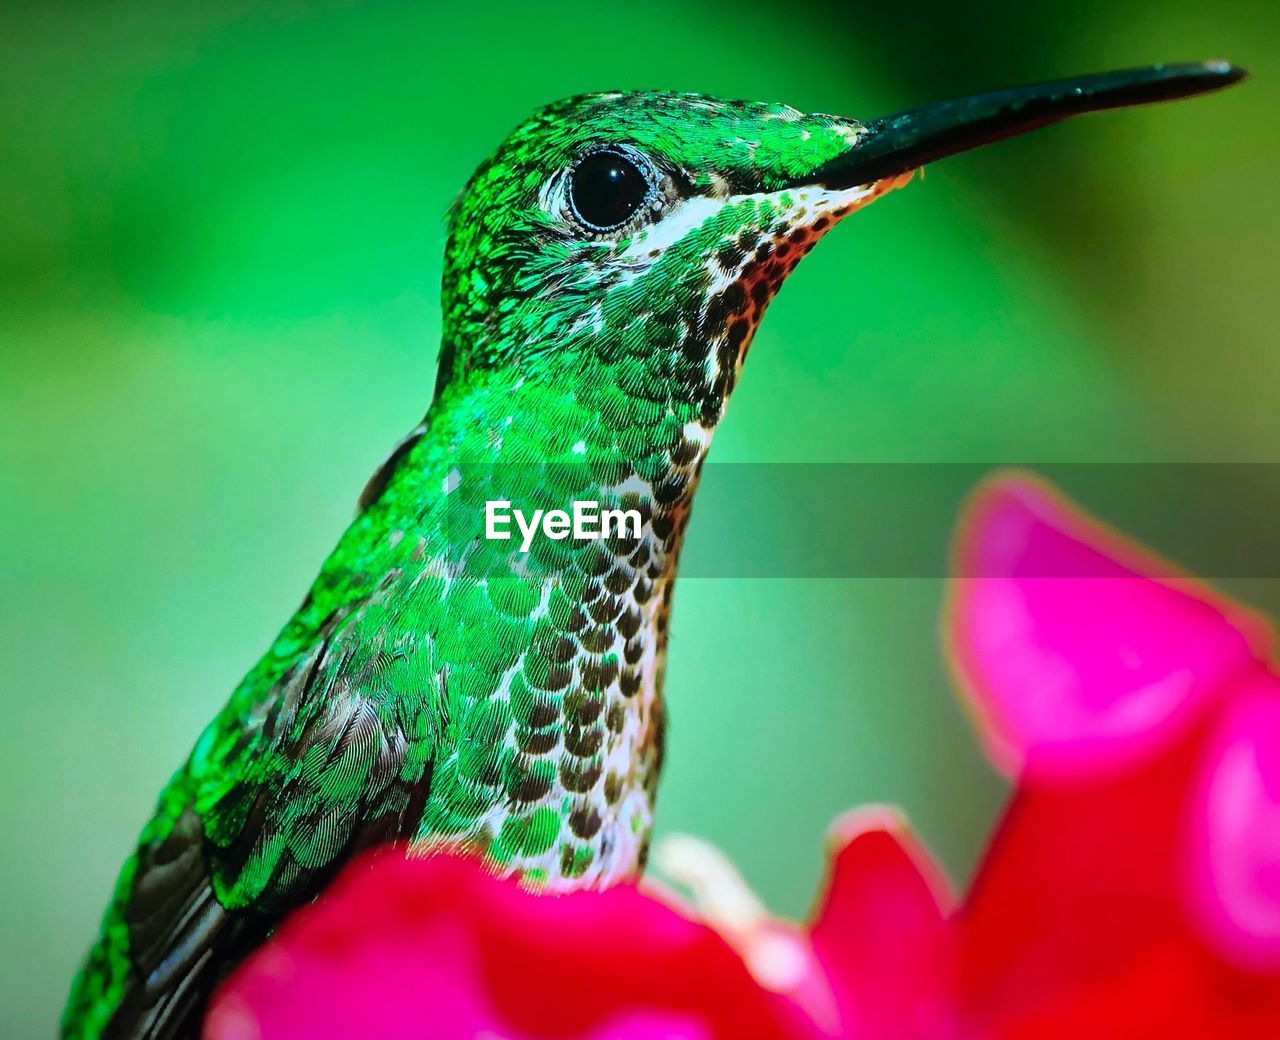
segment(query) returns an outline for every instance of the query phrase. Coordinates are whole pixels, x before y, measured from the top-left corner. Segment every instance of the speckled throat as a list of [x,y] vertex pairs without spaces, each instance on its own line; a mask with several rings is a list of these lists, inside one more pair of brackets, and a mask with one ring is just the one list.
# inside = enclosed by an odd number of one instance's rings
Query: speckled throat
[[[528,632],[517,658],[506,664],[481,706],[448,691],[448,700],[464,722],[453,745],[442,755],[418,833],[421,848],[438,845],[461,823],[459,837],[504,867],[552,885],[603,885],[635,874],[643,866],[652,823],[664,736],[662,686],[672,594],[690,503],[708,438],[692,425],[686,437],[671,447],[657,480],[631,475],[604,484],[590,463],[506,467],[461,467],[452,494],[462,494],[467,482],[514,503],[554,502],[557,508],[584,499],[641,513],[641,535],[578,544],[537,539],[526,558],[504,546],[502,563],[485,562],[486,587],[505,586],[487,607]],[[489,547],[475,540],[454,573],[476,569]],[[486,806],[468,821],[458,811],[475,796]],[[525,598],[513,604],[511,593],[518,588]]]

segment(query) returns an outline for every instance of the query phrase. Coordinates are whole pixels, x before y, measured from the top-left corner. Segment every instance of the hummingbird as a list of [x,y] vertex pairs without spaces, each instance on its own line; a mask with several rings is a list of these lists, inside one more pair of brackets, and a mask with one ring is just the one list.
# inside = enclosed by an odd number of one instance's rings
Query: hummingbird
[[[869,121],[803,113],[787,106],[654,91],[582,94],[537,110],[477,169],[451,211],[442,282],[443,331],[435,391],[425,418],[393,451],[361,495],[357,513],[298,608],[169,781],[118,879],[97,939],[74,981],[61,1025],[64,1038],[196,1037],[211,990],[295,908],[315,898],[343,864],[368,846],[397,840],[424,854],[447,846],[473,849],[490,867],[551,891],[607,885],[639,875],[645,861],[663,752],[663,676],[677,561],[701,467],[765,307],[800,260],[836,222],[907,182],[924,163],[1086,112],[1197,95],[1241,80],[1244,71],[1222,62],[1157,65],[964,97]],[[585,501],[640,514],[641,526],[583,540],[551,530],[550,516]],[[524,550],[485,527],[486,504],[498,501],[549,517]]]

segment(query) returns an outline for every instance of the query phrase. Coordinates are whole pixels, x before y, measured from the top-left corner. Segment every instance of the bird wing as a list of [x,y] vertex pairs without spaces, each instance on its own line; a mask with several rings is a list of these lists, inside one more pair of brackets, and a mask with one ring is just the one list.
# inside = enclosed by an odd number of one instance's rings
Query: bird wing
[[161,799],[161,810],[138,852],[135,872],[121,907],[132,967],[120,1005],[105,1035],[154,1039],[195,1035],[209,993],[226,972],[265,937],[286,911],[313,897],[342,862],[360,848],[405,835],[417,822],[430,786],[430,769],[443,717],[444,674],[432,666],[431,636],[402,625],[387,581],[358,607],[335,612],[320,627],[318,640],[257,701],[237,695],[200,740],[185,771],[179,774]]
[[328,869],[341,852],[395,836],[415,796],[425,795],[423,780],[435,746],[442,706],[443,675],[434,669],[430,636],[399,624],[393,595],[381,595],[326,623],[325,637],[283,677],[270,711],[235,727],[212,752],[215,768],[196,762],[205,779],[198,791],[196,809],[203,821],[216,891],[224,906],[266,908],[281,902],[292,906],[297,884]]

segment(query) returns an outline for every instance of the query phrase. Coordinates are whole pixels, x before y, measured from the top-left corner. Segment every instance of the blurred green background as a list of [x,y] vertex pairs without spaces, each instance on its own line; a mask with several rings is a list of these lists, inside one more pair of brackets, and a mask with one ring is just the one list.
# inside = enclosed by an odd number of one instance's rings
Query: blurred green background
[[[73,968],[93,934],[113,878],[164,779],[294,606],[348,518],[365,477],[424,410],[433,380],[444,211],[472,169],[530,108],[560,95],[613,87],[664,87],[771,100],[864,118],[961,92],[1151,61],[1224,57],[1254,68],[1253,81],[1221,96],[1072,123],[948,161],[843,226],[795,275],[766,320],[712,458],[723,461],[1273,461],[1280,450],[1275,400],[1280,201],[1274,188],[1280,118],[1280,8],[1266,0],[1112,0],[1094,3],[841,4],[652,1],[642,5],[281,2],[45,3],[0,12],[0,674],[3,691],[0,894],[0,1036],[49,1036]],[[821,832],[838,810],[870,800],[901,804],[959,879],[965,878],[1003,796],[948,688],[936,644],[940,581],[685,580],[677,597],[669,665],[670,757],[659,812],[661,831],[691,830],[722,845],[776,910],[802,914],[821,872]],[[689,554],[703,538],[773,519],[695,514]],[[1135,533],[1165,548],[1191,520],[1173,515]],[[1274,608],[1280,595],[1262,582],[1251,593]]]

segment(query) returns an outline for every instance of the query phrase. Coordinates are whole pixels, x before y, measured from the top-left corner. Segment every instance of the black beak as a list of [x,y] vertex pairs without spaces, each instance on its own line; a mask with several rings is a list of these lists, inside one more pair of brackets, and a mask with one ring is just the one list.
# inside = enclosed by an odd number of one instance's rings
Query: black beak
[[862,124],[864,129],[850,149],[804,177],[802,182],[840,188],[860,186],[923,166],[937,159],[1038,128],[1082,113],[1183,98],[1217,90],[1243,79],[1247,71],[1222,62],[1168,64],[1105,73],[992,92],[932,104]]

